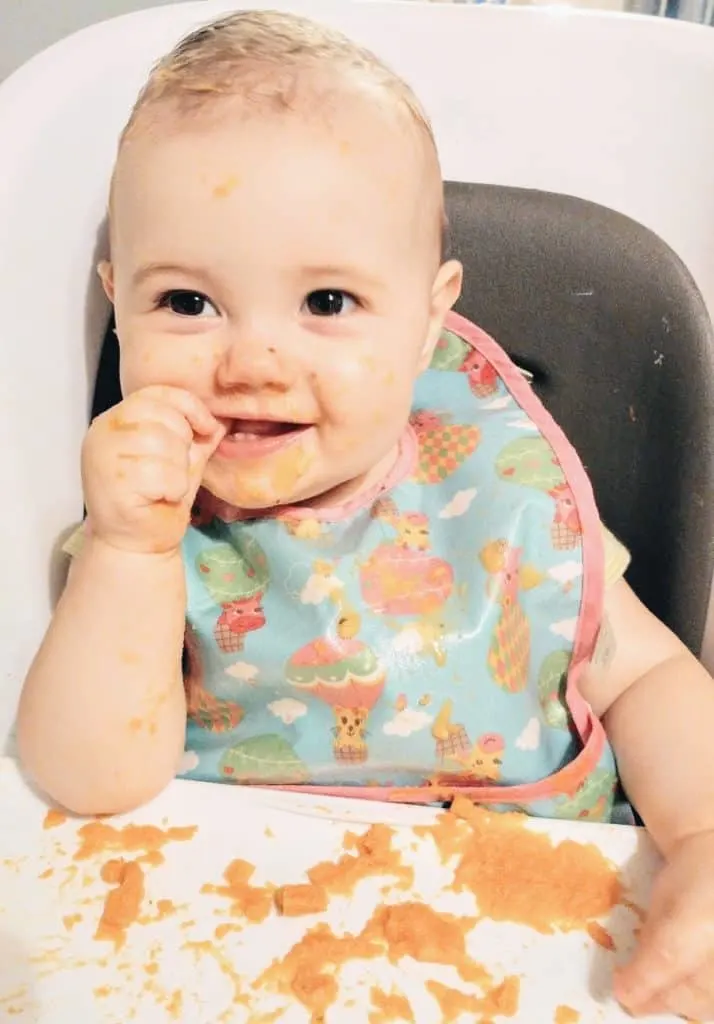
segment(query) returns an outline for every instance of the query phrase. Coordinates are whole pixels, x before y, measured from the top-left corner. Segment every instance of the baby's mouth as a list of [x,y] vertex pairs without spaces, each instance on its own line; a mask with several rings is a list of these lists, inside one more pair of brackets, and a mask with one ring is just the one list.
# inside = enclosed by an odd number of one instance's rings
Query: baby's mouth
[[242,440],[251,440],[263,438],[273,438],[280,437],[293,432],[306,429],[307,425],[287,422],[264,420],[237,419],[229,422],[226,437]]
[[227,419],[227,433],[216,451],[220,455],[235,458],[258,458],[279,451],[296,441],[310,429],[311,424],[275,420],[245,419]]

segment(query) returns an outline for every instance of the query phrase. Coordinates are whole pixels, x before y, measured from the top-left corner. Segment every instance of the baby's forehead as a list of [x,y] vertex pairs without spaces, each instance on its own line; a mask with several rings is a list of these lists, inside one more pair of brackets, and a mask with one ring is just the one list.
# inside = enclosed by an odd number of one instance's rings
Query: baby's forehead
[[[401,214],[413,227],[425,223],[425,233],[440,246],[442,220],[443,187],[433,143],[410,118],[393,105],[381,106],[371,94],[345,86],[339,81],[325,79],[310,86],[321,89],[325,102],[320,105],[305,103],[308,91],[293,99],[293,106],[269,109],[246,103],[241,95],[220,97],[202,109],[187,112],[171,100],[148,106],[121,144],[113,180],[111,212],[115,218],[141,203],[142,194],[153,189],[163,196],[163,182],[192,175],[206,179],[206,198],[222,195],[247,166],[253,189],[263,192],[272,185],[262,178],[261,169],[282,164],[288,174],[311,174],[311,153],[317,166],[321,153],[331,165],[328,179],[332,194],[343,192],[343,200],[360,209],[369,203],[375,214],[387,212],[391,219]],[[325,206],[329,197],[326,184]]]

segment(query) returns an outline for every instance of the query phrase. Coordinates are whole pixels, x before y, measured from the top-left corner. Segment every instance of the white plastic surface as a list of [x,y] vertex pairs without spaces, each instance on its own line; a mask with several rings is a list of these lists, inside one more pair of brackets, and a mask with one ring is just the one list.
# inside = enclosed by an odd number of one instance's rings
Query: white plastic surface
[[[107,851],[77,862],[79,821],[44,830],[45,807],[23,784],[12,762],[0,759],[0,808],[14,828],[0,833],[0,1019],[28,1024],[115,1024],[135,1020],[140,1024],[168,1024],[179,1019],[194,1024],[308,1023],[309,1016],[302,1006],[251,984],[275,957],[283,957],[308,929],[324,921],[338,934],[359,933],[378,904],[420,900],[440,912],[473,918],[478,911],[472,894],[450,891],[454,867],[443,864],[430,837],[416,835],[408,826],[434,823],[436,811],[265,792],[243,788],[176,781],[156,802],[131,817],[132,823],[164,827],[198,826],[193,839],[168,843],[163,849],[165,864],[145,868],[145,891],[139,922],[128,927],[126,944],[120,951],[93,938],[109,887],[99,876],[102,865],[122,851]],[[583,1024],[625,1024],[629,1019],[610,997],[613,967],[630,953],[639,916],[620,904],[601,922],[614,942],[615,953],[600,947],[583,930],[545,935],[523,926],[483,919],[468,933],[468,955],[488,969],[496,983],[513,974],[521,976],[518,1021],[540,1024],[556,1021],[556,1007],[563,1005],[580,1012]],[[392,876],[362,880],[351,900],[334,895],[325,915],[288,919],[272,915],[263,923],[232,930],[237,918],[226,915],[229,899],[201,891],[204,884],[220,884],[226,866],[237,857],[258,865],[252,885],[304,883],[304,871],[317,862],[341,857],[346,829],[359,833],[379,819],[397,827],[391,844],[416,871],[412,890],[400,889]],[[418,1024],[439,1024],[444,1019],[423,985],[429,979],[478,994],[478,989],[460,982],[455,969],[404,959],[392,967],[382,958],[349,963],[340,974],[340,999],[326,1017],[326,1024],[366,1024],[372,985],[405,993]],[[619,869],[626,893],[639,906],[644,906],[657,859],[646,837],[632,828],[559,822],[532,822],[529,827],[546,832],[555,843],[567,839],[596,845]],[[162,900],[170,900],[176,911],[159,921]],[[463,1013],[457,1024],[473,1024],[482,1014]],[[675,1023],[672,1017],[651,1017],[651,1024]],[[183,989],[180,1011],[173,994]],[[112,827],[127,823],[113,818]]]
[[[334,23],[387,59],[414,84],[434,120],[446,177],[535,187],[583,196],[628,214],[658,232],[685,260],[714,312],[714,33],[709,29],[667,20],[593,12],[442,4],[266,0],[249,6],[289,7]],[[147,10],[87,29],[38,56],[0,87],[0,276],[0,452],[2,568],[0,599],[0,744],[10,725],[21,681],[48,620],[59,564],[51,556],[63,532],[82,515],[78,454],[85,426],[99,340],[107,312],[92,269],[105,249],[100,229],[117,135],[151,63],[190,28],[241,4],[208,1]],[[714,663],[714,636],[708,651]]]

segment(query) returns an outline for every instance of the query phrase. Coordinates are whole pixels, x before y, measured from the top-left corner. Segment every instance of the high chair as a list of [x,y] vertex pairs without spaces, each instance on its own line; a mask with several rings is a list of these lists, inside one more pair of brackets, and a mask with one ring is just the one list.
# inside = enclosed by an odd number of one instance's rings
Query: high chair
[[[623,15],[407,2],[259,2],[242,5],[209,0],[140,12],[81,31],[35,58],[0,87],[0,305],[3,335],[0,351],[0,470],[4,545],[0,651],[0,747],[9,731],[24,673],[41,638],[67,568],[58,548],[83,511],[78,458],[94,388],[99,347],[110,314],[93,270],[106,251],[104,210],[117,136],[152,62],[191,28],[239,6],[288,7],[334,24],[379,53],[412,82],[434,121],[446,178],[501,186],[448,186],[453,252],[467,263],[467,284],[459,309],[495,335],[534,378],[534,385],[582,453],[593,477],[604,518],[634,551],[631,581],[640,594],[696,651],[714,647],[704,628],[714,562],[712,424],[714,420],[714,343],[706,308],[714,309],[714,132],[714,33],[697,26]],[[105,404],[112,396],[100,388],[97,401]]]

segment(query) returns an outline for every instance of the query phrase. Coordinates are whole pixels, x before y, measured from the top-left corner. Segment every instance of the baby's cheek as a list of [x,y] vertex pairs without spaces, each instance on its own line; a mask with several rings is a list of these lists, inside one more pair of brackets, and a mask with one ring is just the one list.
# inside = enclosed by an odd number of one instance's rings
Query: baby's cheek
[[368,417],[373,410],[380,408],[389,400],[398,396],[393,393],[398,381],[395,365],[389,358],[372,353],[353,355],[347,359],[342,359],[331,368],[329,373],[321,376],[321,388],[332,409],[342,418],[352,418],[355,414],[360,418]]

